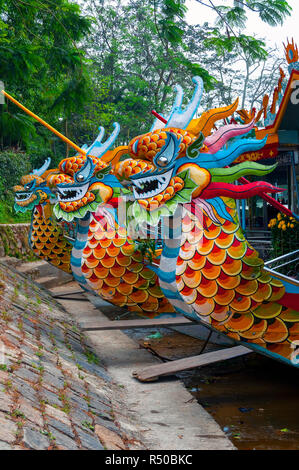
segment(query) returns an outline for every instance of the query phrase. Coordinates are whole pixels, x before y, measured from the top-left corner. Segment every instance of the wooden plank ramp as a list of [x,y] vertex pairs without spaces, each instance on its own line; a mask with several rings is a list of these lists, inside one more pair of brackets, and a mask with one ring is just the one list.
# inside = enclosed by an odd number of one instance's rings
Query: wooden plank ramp
[[193,322],[184,317],[174,317],[176,318],[156,319],[148,319],[126,320],[104,321],[97,324],[94,322],[90,322],[82,323],[82,331],[94,331],[113,330],[117,329],[121,330],[126,329],[140,328],[157,327],[177,326],[182,325],[190,325],[194,324]]
[[137,370],[132,372],[132,375],[140,381],[145,382],[158,380],[159,377],[203,366],[246,355],[254,351],[242,346],[236,346],[229,348],[223,349],[191,357],[173,361],[167,362]]

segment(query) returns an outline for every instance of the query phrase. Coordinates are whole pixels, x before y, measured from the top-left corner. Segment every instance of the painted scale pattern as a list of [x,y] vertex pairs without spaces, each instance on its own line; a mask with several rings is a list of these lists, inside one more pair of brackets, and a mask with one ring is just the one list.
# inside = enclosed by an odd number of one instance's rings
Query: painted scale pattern
[[[127,238],[126,229],[118,224],[112,228],[104,218],[96,220],[92,215],[89,227],[87,244],[83,251],[81,270],[87,281],[87,285],[101,297],[115,305],[125,306],[131,311],[137,312],[142,316],[153,318],[166,313],[174,316],[174,309],[164,296],[159,286],[157,275],[143,264],[143,255],[135,249],[134,243]],[[106,223],[105,231],[103,227],[103,223]]]
[[56,267],[68,273],[71,273],[71,257],[72,245],[66,240],[60,227],[54,224],[49,216],[43,216],[47,212],[48,204],[43,207],[40,205],[34,207],[32,217],[30,237],[30,245],[36,256],[47,261]]
[[136,137],[130,142],[129,147],[129,154],[135,158],[143,158],[147,160],[152,161],[155,156],[162,148],[165,144],[167,136],[166,132],[171,132],[175,134],[178,138],[181,138],[179,157],[184,157],[186,154],[187,147],[195,140],[195,136],[191,133],[186,130],[175,128],[169,127],[171,128],[165,128],[162,130],[156,130]]
[[184,215],[182,221],[182,236],[180,249],[176,264],[176,282],[180,295],[184,302],[196,312],[202,320],[217,330],[236,340],[254,344],[289,359],[294,350],[291,342],[299,339],[299,313],[278,303],[285,293],[285,288],[282,283],[263,270],[264,263],[245,238],[239,226],[235,201],[223,198],[235,223],[219,218],[222,225],[215,225],[207,216],[203,215],[203,226],[195,215],[187,211]]

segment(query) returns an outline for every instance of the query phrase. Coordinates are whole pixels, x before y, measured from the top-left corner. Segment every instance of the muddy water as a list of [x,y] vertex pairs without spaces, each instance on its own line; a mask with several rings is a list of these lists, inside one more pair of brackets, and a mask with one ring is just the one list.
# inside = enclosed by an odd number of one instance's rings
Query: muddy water
[[299,448],[299,371],[254,354],[242,359],[237,360],[231,370],[227,369],[228,365],[224,363],[212,368],[207,368],[183,374],[183,379],[190,392],[207,411],[211,414],[235,445],[239,449],[247,450],[282,449],[294,450]]
[[[295,450],[299,448],[299,370],[271,360],[252,353],[247,356],[178,374],[194,397],[213,417],[238,449],[248,450],[281,449]],[[177,333],[172,333],[164,329],[160,339],[146,339],[144,330],[134,337],[138,336],[139,343],[158,355],[165,360],[172,360],[198,354],[202,347],[202,341]],[[205,352],[220,348],[209,345]]]

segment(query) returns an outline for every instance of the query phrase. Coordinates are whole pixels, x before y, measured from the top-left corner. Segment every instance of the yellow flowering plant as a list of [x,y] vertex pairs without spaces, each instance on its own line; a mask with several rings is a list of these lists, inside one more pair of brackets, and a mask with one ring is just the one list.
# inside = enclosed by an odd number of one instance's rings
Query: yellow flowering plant
[[299,224],[294,217],[289,217],[282,213],[278,213],[276,218],[271,219],[268,226],[271,230],[272,236],[273,258],[289,253],[298,249],[299,243]]

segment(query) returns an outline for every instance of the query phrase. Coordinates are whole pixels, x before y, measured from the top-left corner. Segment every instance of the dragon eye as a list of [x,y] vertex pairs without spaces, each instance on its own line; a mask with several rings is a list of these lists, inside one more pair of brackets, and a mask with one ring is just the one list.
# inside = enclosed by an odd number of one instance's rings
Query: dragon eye
[[85,178],[83,174],[78,174],[77,176],[77,180],[78,182],[82,182],[86,179]]
[[31,182],[26,185],[24,187],[25,190],[28,191],[33,187],[34,182]]
[[167,166],[168,162],[168,161],[167,157],[160,155],[162,156],[159,156],[156,160],[156,164],[162,167],[163,167]]

